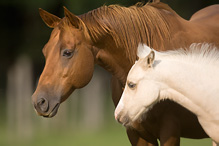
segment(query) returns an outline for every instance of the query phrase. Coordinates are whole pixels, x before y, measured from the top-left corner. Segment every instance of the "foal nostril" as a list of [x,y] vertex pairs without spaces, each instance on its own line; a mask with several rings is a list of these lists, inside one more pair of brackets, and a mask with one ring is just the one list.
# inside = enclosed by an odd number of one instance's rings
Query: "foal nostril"
[[115,120],[120,123],[121,123],[120,118],[122,117],[120,115],[115,113]]
[[120,116],[118,116],[116,120],[118,123],[123,124],[123,118]]
[[43,98],[39,99],[39,101],[37,103],[38,108],[43,112],[47,112],[49,108],[49,105],[47,100]]

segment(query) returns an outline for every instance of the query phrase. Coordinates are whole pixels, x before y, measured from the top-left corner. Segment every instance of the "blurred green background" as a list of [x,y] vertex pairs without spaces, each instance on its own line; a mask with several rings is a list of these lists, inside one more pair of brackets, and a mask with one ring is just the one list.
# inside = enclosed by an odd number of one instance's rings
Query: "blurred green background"
[[[0,39],[0,113],[0,146],[38,146],[42,145],[49,146],[95,146],[125,146],[130,145],[124,129],[120,124],[116,123],[113,116],[114,108],[111,98],[110,87],[110,74],[105,71],[96,65],[94,76],[89,85],[82,89],[75,91],[66,102],[62,104],[58,113],[54,118],[50,119],[39,117],[34,112],[31,102],[31,96],[36,87],[37,81],[43,69],[44,63],[44,58],[42,54],[42,49],[48,40],[52,30],[46,26],[41,19],[38,13],[38,8],[42,8],[60,17],[63,17],[63,6],[65,6],[72,12],[77,15],[85,13],[102,5],[117,4],[128,6],[133,5],[141,0],[50,0],[0,0],[0,13],[1,19],[0,28],[1,32]],[[188,20],[192,14],[198,10],[207,6],[218,3],[218,0],[160,0],[170,5],[180,16]],[[181,139],[181,145],[186,146],[211,146],[211,139],[198,140]]]

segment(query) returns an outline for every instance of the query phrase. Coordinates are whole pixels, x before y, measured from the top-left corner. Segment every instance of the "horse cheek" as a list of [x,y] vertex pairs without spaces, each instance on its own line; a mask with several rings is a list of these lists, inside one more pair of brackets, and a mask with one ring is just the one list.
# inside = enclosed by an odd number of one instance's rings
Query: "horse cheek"
[[87,60],[82,60],[81,62],[74,64],[74,69],[72,73],[73,73],[72,78],[72,83],[75,88],[81,88],[87,85],[90,81],[93,75],[94,69],[94,62],[93,57],[89,56],[85,58],[82,58]]

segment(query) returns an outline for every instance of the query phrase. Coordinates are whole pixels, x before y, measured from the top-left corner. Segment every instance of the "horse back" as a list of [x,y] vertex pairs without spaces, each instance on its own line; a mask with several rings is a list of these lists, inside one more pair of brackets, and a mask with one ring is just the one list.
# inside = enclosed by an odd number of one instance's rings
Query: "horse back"
[[191,22],[195,22],[200,23],[206,25],[214,26],[219,28],[219,4],[214,4],[216,5],[212,5],[202,9],[198,11],[195,14],[194,13],[190,19]]

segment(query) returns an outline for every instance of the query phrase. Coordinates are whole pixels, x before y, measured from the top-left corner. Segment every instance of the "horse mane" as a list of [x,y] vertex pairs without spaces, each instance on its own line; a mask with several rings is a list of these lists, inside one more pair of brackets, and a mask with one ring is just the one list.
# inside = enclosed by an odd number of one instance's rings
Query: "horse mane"
[[135,63],[137,51],[136,50],[139,43],[144,43],[151,47],[156,48],[160,48],[164,39],[169,39],[170,37],[169,30],[169,26],[162,12],[161,14],[157,9],[163,9],[175,13],[168,5],[158,2],[160,3],[148,3],[144,4],[142,3],[138,3],[135,5],[129,7],[125,7],[116,5],[103,6],[84,14],[79,16],[83,21],[87,27],[89,34],[94,42],[97,42],[103,35],[109,34],[115,42],[116,46],[121,48],[125,48],[126,53],[131,63]]
[[204,43],[192,43],[189,48],[183,49],[185,48],[176,49],[178,50],[173,50],[162,52],[161,51],[162,57],[167,57],[173,59],[179,60],[186,61],[196,64],[208,64],[215,65],[215,63],[218,67],[219,63],[219,51],[217,47],[212,44]]

